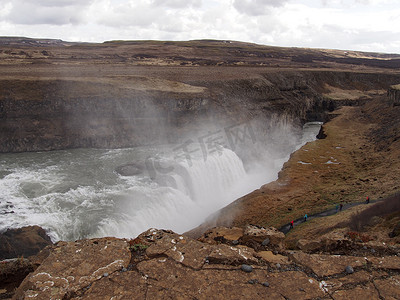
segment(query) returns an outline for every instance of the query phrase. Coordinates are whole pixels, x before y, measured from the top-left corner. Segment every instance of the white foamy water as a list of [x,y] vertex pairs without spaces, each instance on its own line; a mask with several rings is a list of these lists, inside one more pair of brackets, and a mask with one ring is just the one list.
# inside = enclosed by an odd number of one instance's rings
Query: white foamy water
[[[46,229],[53,240],[72,240],[94,237],[111,236],[132,238],[151,227],[170,229],[180,233],[189,230],[202,222],[212,213],[266,183],[276,179],[278,172],[290,153],[284,153],[279,157],[270,157],[250,167],[245,168],[241,159],[231,150],[222,147],[206,155],[200,151],[189,156],[176,157],[177,152],[171,147],[155,148],[139,148],[104,150],[94,149],[78,149],[36,153],[0,154],[0,231],[30,225],[39,225]],[[132,162],[143,167],[143,172],[134,176],[122,176],[115,172],[115,167]],[[303,138],[297,146],[313,139],[318,131],[313,125],[310,135],[305,127]]]

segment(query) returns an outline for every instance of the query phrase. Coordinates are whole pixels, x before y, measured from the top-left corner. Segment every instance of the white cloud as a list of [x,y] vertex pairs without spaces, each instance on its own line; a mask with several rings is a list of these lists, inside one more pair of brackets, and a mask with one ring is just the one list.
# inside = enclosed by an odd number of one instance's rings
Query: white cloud
[[186,8],[191,7],[201,7],[202,5],[202,0],[154,0],[154,2],[153,3],[158,6],[163,6],[178,9]]
[[346,49],[393,52],[400,52],[400,8],[395,0],[219,0],[60,0],[56,1],[46,0],[0,0],[0,35],[20,35],[38,37],[60,38],[65,40],[96,41],[119,39],[144,39],[183,40],[207,38],[236,40],[281,46],[292,46]]
[[9,15],[12,8],[12,6],[11,2],[5,1],[0,1],[0,20],[2,20],[8,15]]
[[67,0],[56,1],[44,0],[15,0],[11,2],[8,13],[5,18],[11,22],[17,24],[24,24],[28,25],[39,24],[53,24],[57,25],[68,24],[77,24],[85,22],[85,15],[84,10],[91,4],[92,0],[79,1]]
[[249,15],[250,16],[257,16],[264,15],[269,13],[271,8],[274,7],[279,7],[284,5],[287,1],[288,0],[235,0],[233,1],[233,5],[237,10],[238,12]]
[[116,5],[111,5],[111,3],[95,17],[95,23],[102,24],[108,26],[114,26],[118,27],[123,26],[132,26],[147,27],[158,20],[164,13],[161,8],[152,7],[150,3],[139,3],[132,2]]

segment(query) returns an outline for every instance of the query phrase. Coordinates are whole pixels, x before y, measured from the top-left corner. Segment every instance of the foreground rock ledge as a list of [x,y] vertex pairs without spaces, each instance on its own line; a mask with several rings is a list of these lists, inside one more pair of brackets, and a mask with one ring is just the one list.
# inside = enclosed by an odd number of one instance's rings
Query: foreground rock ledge
[[[369,299],[398,299],[400,295],[399,257],[369,258],[307,254],[302,252],[268,251],[268,246],[262,246],[262,252],[240,244],[233,246],[229,240],[224,244],[213,244],[206,241],[201,242],[170,231],[151,229],[132,240],[107,238],[68,242],[59,242],[50,250],[50,254],[37,269],[26,278],[16,292],[14,299],[213,299],[217,298],[230,299],[352,299],[356,295],[365,295]],[[345,272],[346,265],[351,265],[354,269],[353,275]],[[252,265],[252,271],[244,273],[242,265]],[[320,270],[319,263],[323,261],[327,271]],[[229,229],[217,229],[229,233]]]

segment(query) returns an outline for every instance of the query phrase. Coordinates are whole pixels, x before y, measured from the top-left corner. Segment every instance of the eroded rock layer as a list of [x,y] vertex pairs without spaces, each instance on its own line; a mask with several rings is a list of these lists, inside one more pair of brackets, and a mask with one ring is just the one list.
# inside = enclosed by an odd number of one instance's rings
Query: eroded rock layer
[[[48,150],[83,147],[101,147],[106,148],[138,146],[181,141],[188,133],[200,135],[211,128],[204,128],[203,124],[211,124],[217,128],[256,119],[271,127],[282,121],[298,127],[306,121],[326,121],[326,112],[342,105],[361,105],[375,95],[385,94],[389,86],[400,82],[400,78],[396,71],[385,68],[388,62],[398,63],[398,56],[380,58],[377,54],[365,61],[366,54],[316,50],[280,48],[233,42],[227,43],[216,41],[169,42],[118,42],[99,44],[85,44],[2,38],[0,80],[0,152],[14,152]],[[308,63],[294,58],[301,56],[307,51]],[[341,61],[341,56],[345,55],[347,60],[354,54],[353,61]],[[371,65],[366,62],[378,61],[382,64]]]
[[[394,299],[400,297],[400,261],[398,256],[372,257],[363,257],[344,255],[339,256],[310,254],[300,251],[288,251],[283,248],[271,252],[270,247],[280,243],[279,235],[273,228],[265,229],[252,226],[242,231],[237,241],[253,241],[253,245],[258,245],[258,250],[242,244],[229,242],[229,237],[238,236],[238,229],[217,228],[205,235],[202,242],[170,231],[151,229],[131,241],[107,238],[72,242],[60,242],[52,248],[48,257],[35,272],[29,275],[17,290],[14,299],[208,299],[212,298],[235,299],[239,298],[290,299],[353,299],[354,295],[365,295],[370,299]],[[260,239],[274,241],[265,245]]]

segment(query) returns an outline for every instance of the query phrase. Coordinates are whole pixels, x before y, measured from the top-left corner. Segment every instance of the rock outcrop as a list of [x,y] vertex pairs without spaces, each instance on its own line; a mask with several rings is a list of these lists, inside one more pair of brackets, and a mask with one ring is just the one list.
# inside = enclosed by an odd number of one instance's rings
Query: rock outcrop
[[50,254],[38,268],[24,280],[15,295],[15,299],[62,299],[71,298],[77,296],[90,286],[102,278],[106,278],[116,272],[128,267],[130,256],[129,245],[126,241],[108,238],[87,240],[73,242],[59,242],[52,249]]
[[400,105],[400,84],[396,85],[393,85],[389,88],[387,93],[389,100],[392,105],[396,106]]
[[[241,244],[231,245],[231,241],[239,241],[237,229],[219,228],[216,232],[225,232],[227,238],[217,243],[207,243],[168,231],[151,229],[132,240],[126,240],[105,238],[72,242],[59,242],[51,250],[50,254],[35,272],[27,277],[16,292],[14,299],[167,299],[208,299],[217,297],[226,299],[249,298],[278,299],[345,299],[354,299],[354,295],[365,295],[369,299],[384,297],[394,299],[400,297],[399,281],[400,277],[400,258],[396,256],[378,257],[336,256],[305,253],[301,251],[282,251],[278,254],[267,250],[259,251]],[[210,232],[208,236],[221,236]],[[345,272],[351,268],[353,272]]]
[[45,247],[52,244],[50,237],[46,233],[44,229],[38,226],[29,226],[16,229],[9,229],[4,232],[0,235],[0,260],[13,258],[20,257],[27,257],[35,255]]
[[27,275],[35,270],[35,264],[31,261],[25,258],[17,258],[13,259],[0,260],[0,299],[8,299],[12,297],[15,291]]

